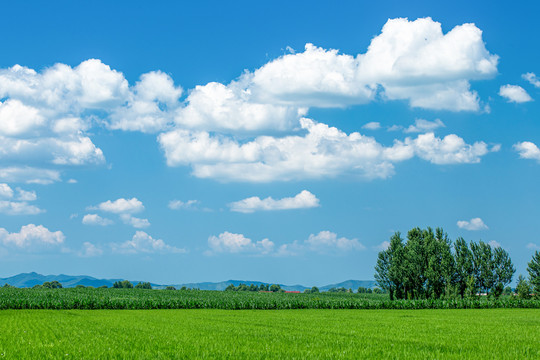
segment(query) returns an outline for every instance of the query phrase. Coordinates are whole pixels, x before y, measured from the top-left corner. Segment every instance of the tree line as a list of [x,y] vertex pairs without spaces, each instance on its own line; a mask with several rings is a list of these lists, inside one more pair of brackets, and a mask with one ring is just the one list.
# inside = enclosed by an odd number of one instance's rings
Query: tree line
[[[388,292],[391,300],[396,299],[419,299],[461,297],[469,297],[481,293],[491,296],[498,297],[503,293],[506,285],[510,284],[516,270],[507,252],[500,247],[493,247],[489,244],[482,241],[467,243],[461,236],[452,242],[442,228],[433,228],[421,229],[417,227],[408,231],[406,242],[402,237],[400,232],[396,232],[390,239],[390,243],[387,249],[379,252],[375,269],[375,278],[379,286]],[[530,284],[536,284],[535,293],[539,294],[540,256],[537,251],[529,266],[536,275],[531,275]]]

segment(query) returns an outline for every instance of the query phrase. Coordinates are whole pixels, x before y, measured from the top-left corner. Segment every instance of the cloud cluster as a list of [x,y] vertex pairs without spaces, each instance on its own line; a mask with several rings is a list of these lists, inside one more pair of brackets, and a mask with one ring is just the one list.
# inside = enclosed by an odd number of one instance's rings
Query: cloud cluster
[[523,73],[522,78],[526,80],[534,86],[538,88],[540,88],[540,78],[539,80],[535,73],[530,72],[525,74],[524,75]]
[[3,245],[15,247],[20,249],[24,248],[32,250],[33,247],[51,246],[55,246],[63,244],[65,237],[61,231],[57,231],[53,232],[41,225],[28,224],[21,227],[20,232],[9,233],[5,228],[0,228],[0,241]]
[[265,211],[280,210],[297,209],[319,207],[319,199],[313,194],[306,190],[304,190],[293,197],[288,197],[276,200],[271,197],[268,197],[264,199],[260,199],[259,197],[251,197],[229,204],[231,211],[246,213],[251,213],[257,211]]
[[355,251],[364,250],[365,246],[360,243],[357,239],[348,239],[343,237],[339,238],[335,233],[328,231],[322,231],[317,234],[312,234],[305,240],[301,242],[297,241],[279,246],[269,239],[265,239],[255,242],[241,234],[226,232],[221,233],[217,236],[211,236],[208,240],[209,250],[205,253],[208,255],[223,253],[239,253],[255,255],[286,256],[292,256],[301,255],[310,252],[314,252],[326,254],[333,253],[339,254],[348,251]]
[[508,102],[521,103],[533,101],[530,95],[521,87],[517,85],[512,85],[508,84],[500,87],[499,95],[507,99]]
[[[402,18],[388,20],[380,34],[374,37],[365,53],[348,54],[307,44],[304,51],[286,54],[253,71],[247,71],[229,84],[213,82],[195,87],[182,99],[183,91],[168,74],[158,71],[142,74],[137,82],[130,86],[122,73],[93,58],[73,67],[61,63],[39,71],[17,65],[0,71],[0,156],[16,164],[11,169],[0,168],[0,181],[10,176],[18,181],[46,182],[59,181],[61,167],[104,163],[104,153],[90,139],[89,130],[96,125],[118,130],[160,133],[158,140],[169,166],[192,166],[194,176],[227,180],[266,181],[325,177],[354,172],[368,178],[389,176],[393,170],[392,162],[416,155],[412,148],[384,148],[371,138],[355,133],[348,135],[338,130],[305,118],[310,107],[343,107],[375,101],[397,100],[408,102],[411,107],[456,111],[480,111],[482,105],[477,93],[471,89],[470,81],[491,78],[497,73],[498,56],[489,53],[482,39],[482,31],[473,24],[461,24],[445,34],[440,23],[427,18],[410,21]],[[351,161],[337,154],[342,150],[352,157]],[[405,158],[395,153],[407,149]],[[376,122],[367,127],[374,130]]]
[[299,123],[306,134],[281,137],[259,136],[251,141],[241,143],[231,138],[222,136],[213,136],[205,132],[194,132],[179,129],[159,135],[159,141],[170,166],[191,165],[195,176],[225,180],[258,182],[283,181],[298,179],[332,177],[348,173],[367,178],[385,178],[393,174],[393,163],[403,161],[416,156],[436,164],[478,163],[483,155],[497,148],[490,149],[483,141],[468,145],[462,138],[452,134],[441,139],[430,133],[420,135],[416,138],[407,138],[403,141],[396,140],[392,146],[386,148],[373,138],[356,132],[347,134],[336,128],[303,117]]
[[0,213],[11,215],[37,215],[45,211],[27,202],[34,201],[38,198],[34,191],[27,191],[17,187],[14,191],[8,184],[0,183]]
[[[134,217],[133,214],[141,212],[144,210],[144,206],[142,202],[136,198],[127,199],[123,198],[118,199],[113,201],[109,200],[101,203],[96,206],[92,206],[88,207],[88,210],[98,210],[103,212],[116,214],[121,218],[122,222],[135,228],[145,228],[150,226],[150,222],[146,219],[142,218]],[[83,218],[82,223],[88,225],[98,225],[103,226],[110,225],[113,223],[111,219],[103,218],[96,214],[86,214]]]
[[143,231],[137,231],[131,240],[121,243],[111,243],[110,245],[113,252],[124,254],[131,254],[146,253],[144,254],[157,253],[167,254],[174,253],[186,253],[185,249],[174,247],[167,244],[162,239],[155,239]]
[[537,145],[531,142],[525,141],[514,144],[513,148],[519,153],[520,158],[528,159],[532,159],[537,161],[540,162],[540,150],[537,146]]
[[488,229],[488,227],[483,221],[481,218],[473,218],[468,221],[464,220],[458,221],[457,224],[459,228],[471,231],[486,230]]

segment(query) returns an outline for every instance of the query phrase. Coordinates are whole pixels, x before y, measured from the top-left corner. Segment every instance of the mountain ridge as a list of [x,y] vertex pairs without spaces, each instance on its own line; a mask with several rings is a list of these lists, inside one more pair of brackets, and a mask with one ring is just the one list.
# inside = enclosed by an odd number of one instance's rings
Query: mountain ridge
[[[22,288],[32,287],[36,285],[40,285],[47,281],[57,281],[67,288],[75,287],[78,285],[98,287],[103,286],[112,287],[114,282],[126,279],[100,279],[86,275],[67,275],[63,274],[55,275],[44,275],[34,272],[29,273],[21,273],[10,277],[0,278],[0,286],[6,284],[17,287]],[[162,289],[168,286],[173,286],[178,289],[182,287],[195,288],[202,290],[213,290],[224,291],[230,284],[237,286],[242,283],[247,285],[254,284],[258,286],[262,284],[273,284],[267,282],[243,280],[228,280],[219,282],[204,282],[176,284],[159,284],[151,283],[152,287],[156,289]],[[375,281],[369,280],[347,280],[342,282],[318,287],[322,291],[326,291],[332,288],[338,288],[342,287],[355,290],[360,286],[368,288],[372,288],[376,286]],[[279,284],[285,291],[303,291],[306,289],[311,289],[311,286],[306,286],[298,284],[294,285]],[[129,281],[135,284],[143,281]]]

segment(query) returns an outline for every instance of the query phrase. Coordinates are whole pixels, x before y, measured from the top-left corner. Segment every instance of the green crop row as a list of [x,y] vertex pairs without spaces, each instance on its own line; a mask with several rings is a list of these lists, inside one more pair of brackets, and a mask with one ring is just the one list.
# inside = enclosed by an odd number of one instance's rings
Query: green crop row
[[479,297],[468,299],[458,299],[442,300],[438,299],[390,301],[386,295],[364,294],[332,293],[304,294],[202,291],[197,290],[179,291],[132,289],[32,289],[1,288],[0,293],[0,309],[160,309],[228,309],[232,310],[255,309],[269,310],[274,309],[476,309],[499,308],[540,308],[540,300],[524,300],[511,297],[502,297],[498,299]]

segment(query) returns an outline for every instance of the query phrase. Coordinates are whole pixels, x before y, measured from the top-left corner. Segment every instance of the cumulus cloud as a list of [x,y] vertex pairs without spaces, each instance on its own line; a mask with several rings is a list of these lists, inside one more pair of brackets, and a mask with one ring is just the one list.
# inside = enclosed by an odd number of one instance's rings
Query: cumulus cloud
[[228,204],[232,211],[246,213],[251,213],[257,211],[265,211],[280,210],[297,209],[319,207],[319,199],[313,194],[306,190],[304,190],[293,197],[288,197],[276,200],[271,197],[268,197],[264,199],[260,199],[259,197],[252,197]]
[[413,21],[401,18],[388,20],[380,34],[372,40],[366,53],[354,56],[340,53],[336,50],[327,50],[307,43],[304,52],[284,55],[258,69],[252,74],[243,75],[252,83],[250,88],[255,98],[262,101],[282,104],[324,107],[341,107],[352,104],[361,104],[374,100],[378,87],[383,88],[383,95],[390,100],[406,100],[414,107],[460,111],[476,111],[480,109],[479,99],[476,91],[471,91],[469,81],[493,77],[497,72],[498,57],[488,52],[482,39],[482,31],[473,24],[464,24],[456,27],[446,34],[442,32],[441,24],[429,18],[418,19]]
[[524,75],[523,73],[522,78],[526,80],[534,86],[538,88],[540,88],[540,78],[539,80],[535,73],[530,72],[525,74]]
[[188,209],[192,209],[196,207],[200,202],[197,200],[188,200],[184,202],[185,201],[177,200],[171,200],[168,205],[168,206],[171,210]]
[[513,145],[513,147],[519,154],[520,158],[536,160],[540,162],[540,150],[535,144],[531,142],[526,141],[524,142],[520,142]]
[[0,198],[12,198],[14,194],[14,193],[12,189],[9,185],[4,183],[0,183]]
[[421,134],[416,139],[408,138],[403,141],[396,141],[391,147],[386,147],[377,142],[374,138],[355,132],[348,135],[336,128],[303,117],[301,121],[302,129],[306,132],[304,136],[296,135],[281,137],[260,136],[251,141],[241,143],[229,137],[217,135],[213,136],[206,132],[192,132],[179,129],[159,135],[159,141],[170,166],[191,165],[195,176],[203,178],[256,182],[283,181],[298,179],[334,177],[341,174],[353,174],[369,179],[390,177],[394,171],[393,163],[411,159],[414,155],[436,164],[478,163],[482,156],[498,148],[489,149],[486,143],[477,142],[472,145],[466,144],[463,139],[453,134],[442,138],[435,137],[433,133]]
[[242,234],[236,234],[225,231],[217,236],[211,236],[208,240],[208,244],[211,251],[206,254],[217,253],[244,253],[267,254],[273,251],[274,247],[274,243],[268,239],[264,239],[260,241],[254,242],[251,239],[247,238]]
[[27,191],[20,188],[16,188],[17,194],[16,199],[20,201],[34,201],[37,199],[37,195],[35,191]]
[[444,123],[439,119],[437,119],[433,121],[429,121],[424,119],[416,119],[414,125],[411,125],[403,131],[406,133],[429,132],[441,127],[445,127]]
[[255,255],[284,256],[296,256],[309,252],[326,253],[342,253],[348,251],[353,251],[364,250],[365,246],[360,243],[357,239],[348,239],[344,237],[338,237],[335,233],[328,231],[322,231],[317,234],[311,234],[305,241],[296,241],[278,246],[271,240],[265,239],[255,242],[241,234],[226,232],[221,233],[217,236],[211,236],[208,240],[209,250],[205,253],[208,255],[220,253],[239,253]]
[[82,220],[82,224],[89,225],[105,226],[112,225],[114,222],[112,220],[105,218],[102,217],[97,214],[85,214]]
[[527,92],[521,87],[517,85],[511,85],[510,84],[501,86],[499,91],[499,95],[507,99],[508,102],[520,103],[529,102],[533,100]]
[[100,256],[103,254],[103,250],[99,247],[90,242],[84,242],[81,250],[77,252],[77,255],[81,257],[93,257]]
[[305,242],[305,243],[311,250],[324,253],[330,250],[346,251],[355,250],[364,250],[365,246],[360,243],[357,239],[348,239],[344,237],[338,238],[337,234],[329,231],[322,231],[317,234],[311,234]]
[[34,215],[39,214],[45,211],[41,209],[24,201],[19,202],[17,201],[12,201],[0,200],[0,213],[8,215]]
[[0,228],[0,242],[7,246],[12,246],[18,248],[30,248],[38,246],[53,246],[60,245],[64,242],[65,238],[64,234],[60,231],[51,232],[48,229],[41,225],[28,224],[21,227],[20,232],[9,233],[5,228]]
[[383,241],[383,242],[376,246],[374,246],[374,249],[379,251],[383,251],[387,250],[390,246],[390,242],[388,241]]
[[372,130],[377,130],[381,128],[381,126],[379,122],[369,122],[362,126],[363,129]]
[[481,218],[472,218],[472,219],[468,221],[462,220],[457,222],[458,227],[467,230],[471,231],[486,230],[488,229],[488,227],[483,221]]
[[148,254],[153,253],[185,253],[186,249],[170,246],[160,239],[155,239],[143,231],[137,231],[131,240],[121,243],[110,243],[113,252],[124,254],[133,254],[144,253]]
[[55,170],[31,167],[27,166],[21,167],[8,167],[0,168],[0,181],[4,181],[12,183],[17,183],[40,184],[45,185],[60,181],[60,172]]
[[133,217],[132,215],[128,214],[121,214],[120,217],[124,223],[132,226],[135,228],[146,228],[150,226],[150,221],[149,223],[148,219]]
[[94,207],[90,207],[90,209],[95,209],[107,212],[119,214],[131,214],[140,212],[144,210],[144,204],[135,197],[130,199],[120,198],[113,201],[109,200],[98,205]]

